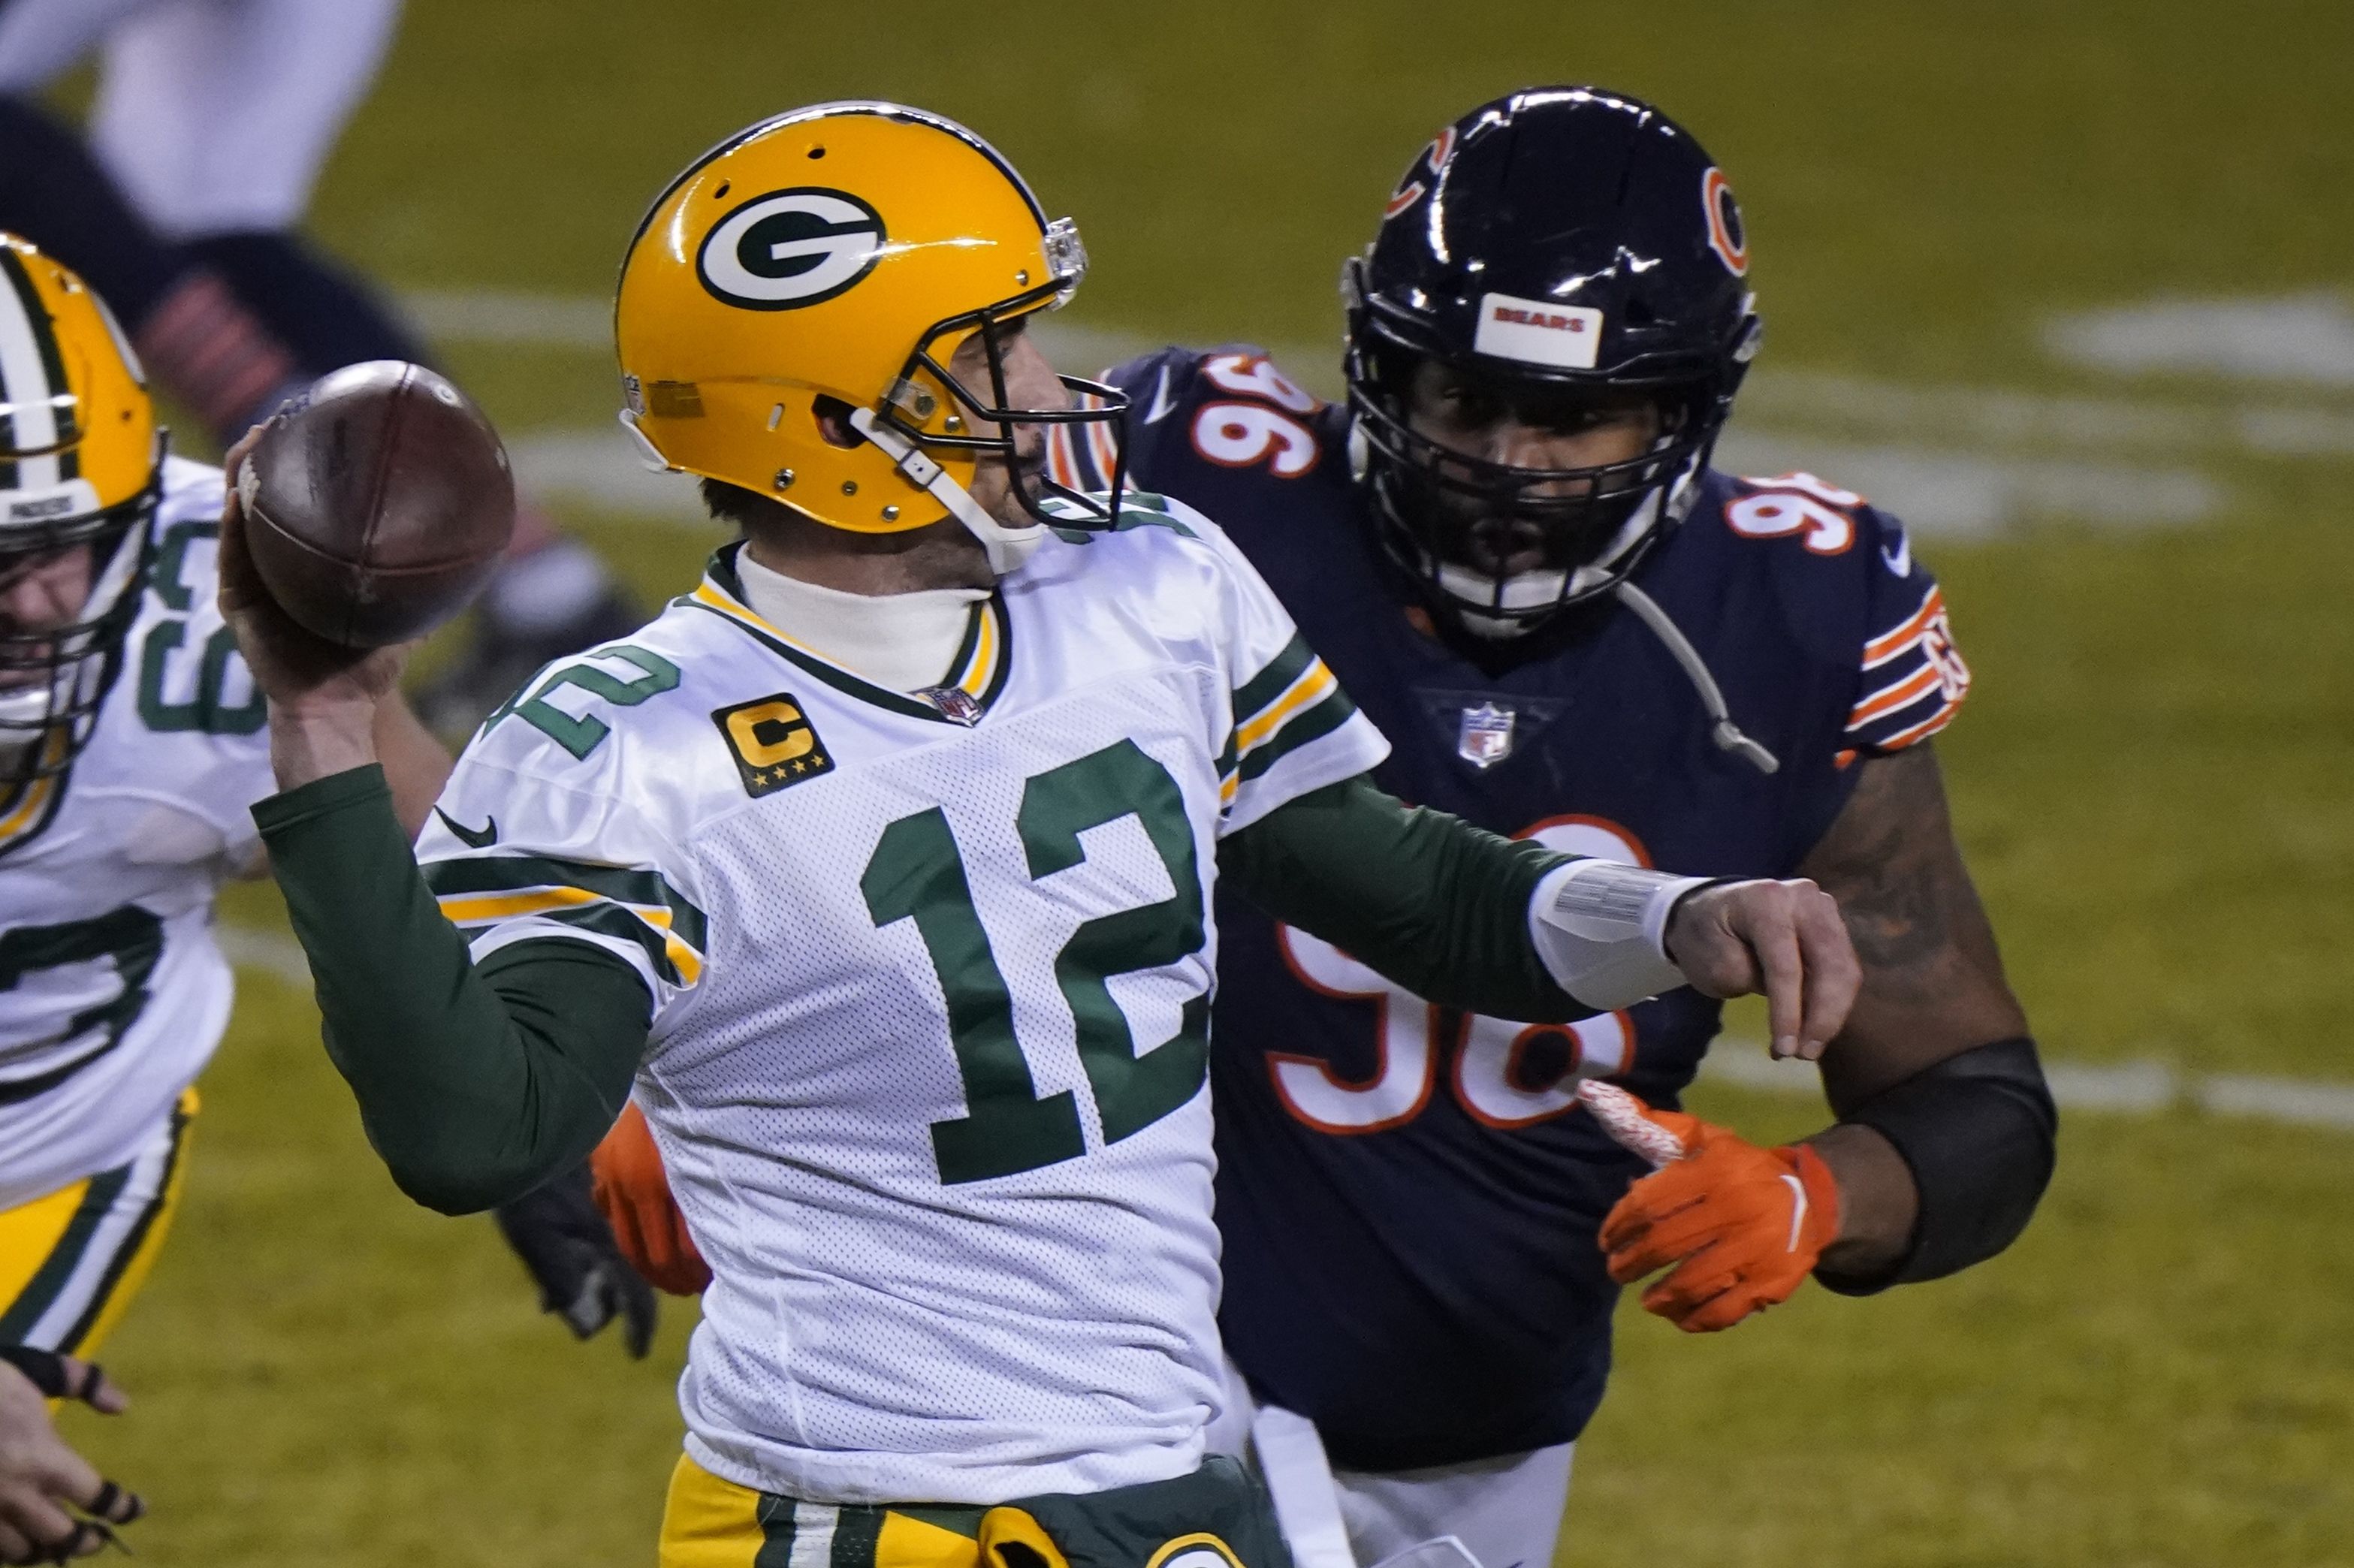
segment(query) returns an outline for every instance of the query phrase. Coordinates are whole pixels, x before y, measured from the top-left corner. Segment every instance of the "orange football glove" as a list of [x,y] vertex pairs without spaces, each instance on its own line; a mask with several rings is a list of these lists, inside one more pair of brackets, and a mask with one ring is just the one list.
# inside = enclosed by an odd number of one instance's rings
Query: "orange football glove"
[[699,1254],[671,1192],[657,1145],[640,1109],[631,1102],[590,1158],[594,1200],[611,1228],[620,1250],[639,1273],[661,1290],[678,1296],[696,1296],[711,1282],[711,1271]]
[[1691,1332],[1718,1331],[1788,1298],[1811,1272],[1823,1248],[1838,1236],[1841,1199],[1835,1178],[1813,1148],[1802,1143],[1767,1149],[1750,1143],[1730,1130],[1681,1113],[1657,1111],[1635,1102],[1644,1118],[1681,1143],[1684,1153],[1635,1183],[1606,1218],[1599,1235],[1612,1278],[1624,1286],[1670,1266],[1673,1270],[1642,1294],[1642,1307]]

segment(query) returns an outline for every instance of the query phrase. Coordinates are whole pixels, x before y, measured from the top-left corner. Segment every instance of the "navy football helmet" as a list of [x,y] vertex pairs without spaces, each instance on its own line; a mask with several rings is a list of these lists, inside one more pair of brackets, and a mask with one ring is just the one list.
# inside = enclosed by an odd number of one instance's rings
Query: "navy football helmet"
[[[1417,158],[1390,198],[1376,240],[1343,269],[1352,455],[1388,551],[1437,605],[1470,630],[1492,638],[1526,632],[1566,606],[1611,590],[1688,509],[1760,335],[1740,214],[1723,173],[1691,135],[1648,103],[1595,87],[1525,90],[1478,108],[1443,130]],[[1433,360],[1516,408],[1650,401],[1659,412],[1657,439],[1633,461],[1584,468],[1524,468],[1459,451],[1413,428],[1409,392],[1417,366]],[[1541,565],[1503,575],[1486,571],[1467,540],[1500,524],[1541,542]]]

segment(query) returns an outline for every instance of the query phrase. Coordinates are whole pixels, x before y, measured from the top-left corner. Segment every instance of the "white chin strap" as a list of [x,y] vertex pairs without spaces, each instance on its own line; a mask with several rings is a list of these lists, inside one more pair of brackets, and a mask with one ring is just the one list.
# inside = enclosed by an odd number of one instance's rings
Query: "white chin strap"
[[1044,542],[1047,530],[1042,522],[1019,529],[1008,528],[992,517],[932,459],[883,423],[870,408],[859,408],[851,411],[848,422],[865,439],[893,459],[898,471],[937,499],[983,545],[991,570],[1001,577],[1019,568]]

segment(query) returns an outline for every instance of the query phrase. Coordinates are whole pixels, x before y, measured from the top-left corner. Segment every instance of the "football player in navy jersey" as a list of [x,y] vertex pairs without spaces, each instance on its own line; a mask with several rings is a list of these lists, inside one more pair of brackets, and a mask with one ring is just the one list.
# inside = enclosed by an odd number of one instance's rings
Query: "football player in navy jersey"
[[[1742,221],[1725,178],[1696,140],[1650,105],[1595,88],[1532,90],[1481,106],[1438,133],[1392,194],[1375,243],[1346,268],[1348,404],[1325,406],[1255,350],[1161,351],[1108,373],[1130,399],[1129,473],[1219,520],[1395,750],[1376,774],[1387,789],[1500,832],[1663,868],[1815,880],[1839,898],[1867,973],[1861,1001],[1819,1063],[1836,1123],[1801,1144],[1766,1150],[1671,1110],[1720,1028],[1720,1004],[1687,989],[1571,1026],[1532,1025],[1436,1008],[1340,951],[1223,893],[1214,1054],[1226,1343],[1255,1403],[1310,1417],[1333,1465],[1350,1544],[1361,1564],[1452,1534],[1488,1568],[1537,1568],[1551,1561],[1575,1439],[1603,1394],[1617,1285],[1658,1275],[1642,1303],[1690,1330],[1723,1329],[1816,1279],[1851,1296],[1953,1273],[1999,1252],[2025,1225],[2052,1170],[2055,1117],[2026,1024],[1954,838],[1931,737],[1952,720],[1969,683],[1936,586],[1894,519],[1819,477],[1732,478],[1709,459],[1760,337]],[[1653,1175],[1575,1107],[1579,1076],[1609,1077],[1644,1097],[1691,1153]],[[1096,453],[1066,442],[1055,461],[1079,487]]]

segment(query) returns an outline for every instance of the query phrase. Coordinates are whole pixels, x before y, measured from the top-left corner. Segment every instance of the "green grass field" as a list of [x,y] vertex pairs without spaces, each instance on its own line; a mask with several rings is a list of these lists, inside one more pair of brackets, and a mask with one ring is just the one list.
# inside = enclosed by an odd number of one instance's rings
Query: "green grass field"
[[[958,14],[760,4],[414,0],[397,58],[328,174],[316,220],[325,240],[398,287],[599,293],[645,201],[696,150],[759,113],[826,96],[902,96],[970,120],[1083,223],[1097,267],[1075,317],[1128,335],[1331,343],[1338,258],[1362,243],[1394,175],[1438,123],[1481,98],[1532,79],[1601,79],[1659,99],[1702,132],[1742,193],[1769,334],[1765,368],[2131,402],[2217,433],[2103,459],[2197,471],[2223,489],[2221,508],[2197,527],[2121,532],[2063,520],[1972,544],[1929,541],[1978,685],[1944,751],[1964,836],[2038,1033],[2056,1057],[2354,1081],[2343,1040],[2354,911],[2353,440],[2333,455],[2267,456],[2221,438],[2243,403],[2354,422],[2354,392],[2071,369],[2041,346],[2051,314],[2167,295],[2275,295],[2354,287],[2354,118],[2345,108],[2354,13],[2339,4],[2016,4],[1582,6],[1232,2]],[[2177,1111],[2069,1118],[2060,1175],[2035,1228],[2005,1257],[1960,1279],[1857,1304],[1817,1291],[1728,1335],[1695,1341],[1630,1310],[1614,1393],[1581,1449],[1561,1564],[2316,1564],[2354,1563],[2354,1137]],[[445,1222],[402,1201],[367,1150],[299,991],[256,977],[210,1076],[181,1230],[108,1358],[141,1402],[122,1422],[76,1418],[75,1434],[156,1504],[137,1547],[165,1565],[644,1563],[679,1429],[671,1394],[688,1313],[673,1311],[652,1361],[636,1366],[542,1319],[487,1222]],[[604,424],[615,399],[610,361],[587,351],[451,344],[451,361],[510,431]],[[689,581],[709,540],[670,524],[583,514],[583,527],[652,594]],[[1703,1086],[1698,1107],[1762,1136],[1804,1131],[1809,1113],[1789,1099]],[[2057,425],[2021,431],[2020,450],[2062,455],[2083,444]],[[240,923],[281,918],[260,888],[230,901]],[[1932,450],[1970,442],[1921,428],[1903,440]]]

